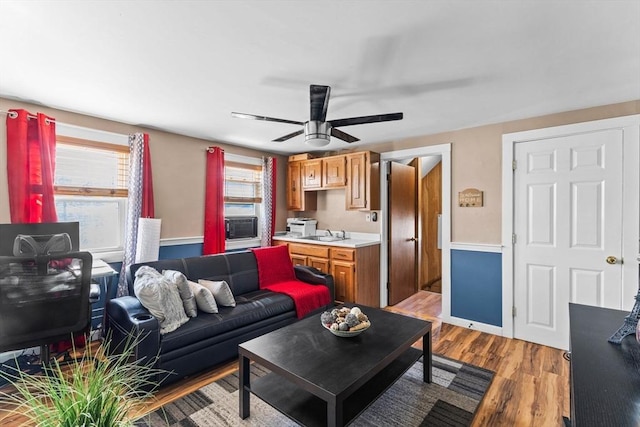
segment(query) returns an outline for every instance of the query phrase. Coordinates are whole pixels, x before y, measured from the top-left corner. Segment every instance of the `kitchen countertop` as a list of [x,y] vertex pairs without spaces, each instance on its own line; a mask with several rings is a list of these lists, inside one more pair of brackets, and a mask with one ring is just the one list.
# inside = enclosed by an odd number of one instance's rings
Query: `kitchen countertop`
[[323,246],[327,246],[351,248],[357,248],[376,245],[380,245],[380,240],[379,235],[368,233],[347,233],[347,238],[343,240],[327,241],[322,241],[283,235],[274,235],[273,240],[278,241],[283,241],[297,243],[311,244]]

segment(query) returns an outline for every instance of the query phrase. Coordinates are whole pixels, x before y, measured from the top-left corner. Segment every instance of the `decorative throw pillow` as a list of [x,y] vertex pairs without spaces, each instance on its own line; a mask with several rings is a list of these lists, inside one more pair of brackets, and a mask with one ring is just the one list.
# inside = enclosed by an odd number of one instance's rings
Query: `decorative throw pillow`
[[175,330],[189,320],[185,313],[183,305],[177,288],[173,285],[161,274],[156,270],[147,266],[142,266],[136,271],[134,285],[134,293],[144,307],[148,309],[151,314],[158,319],[160,326],[160,334],[165,334]]
[[210,290],[213,295],[215,299],[217,304],[221,306],[226,306],[235,307],[236,303],[233,295],[227,282],[225,281],[214,281],[199,279],[198,283]]
[[188,317],[197,317],[197,306],[195,297],[193,292],[189,286],[186,278],[183,273],[173,270],[163,270],[162,275],[177,287],[180,296],[182,300],[183,306]]
[[208,313],[218,313],[218,308],[215,300],[213,295],[210,290],[203,286],[197,283],[186,280],[193,293],[195,297],[197,308],[202,311]]
[[260,288],[265,288],[273,284],[290,281],[296,279],[294,268],[286,244],[280,246],[276,246],[256,248],[252,248],[251,250],[256,258],[259,280],[259,284]]

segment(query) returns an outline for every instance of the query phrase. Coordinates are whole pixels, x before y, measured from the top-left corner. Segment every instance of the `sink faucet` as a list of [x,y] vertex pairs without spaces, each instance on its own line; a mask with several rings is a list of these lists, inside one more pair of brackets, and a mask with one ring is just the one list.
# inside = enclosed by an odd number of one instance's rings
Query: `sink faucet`
[[346,240],[346,232],[345,230],[341,230],[342,235],[342,239],[345,240]]
[[329,236],[333,236],[332,232],[328,229],[326,229],[327,232]]

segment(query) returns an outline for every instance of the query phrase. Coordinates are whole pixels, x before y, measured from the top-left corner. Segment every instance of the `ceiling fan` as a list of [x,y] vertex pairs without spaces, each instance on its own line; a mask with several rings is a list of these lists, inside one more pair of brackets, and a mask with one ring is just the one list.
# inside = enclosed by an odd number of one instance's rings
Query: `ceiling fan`
[[314,85],[310,85],[310,120],[306,122],[302,122],[234,112],[231,113],[233,117],[240,118],[269,121],[303,126],[304,128],[273,140],[275,142],[282,142],[301,134],[305,133],[305,142],[310,145],[316,147],[320,147],[328,145],[330,141],[330,135],[349,143],[359,141],[359,139],[336,128],[339,127],[371,123],[400,120],[403,119],[403,112],[349,118],[326,121],[326,117],[331,88],[328,86]]

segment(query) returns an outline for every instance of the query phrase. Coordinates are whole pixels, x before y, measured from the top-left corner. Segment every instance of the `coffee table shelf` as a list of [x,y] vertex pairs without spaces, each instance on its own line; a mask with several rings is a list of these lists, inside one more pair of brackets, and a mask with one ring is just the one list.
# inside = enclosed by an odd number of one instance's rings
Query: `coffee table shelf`
[[[249,391],[296,422],[305,426],[327,426],[327,403],[321,399],[295,385],[278,374],[271,373],[262,377],[252,380]],[[422,356],[422,351],[414,348],[409,349],[360,388],[346,400],[343,408],[345,425],[351,422],[392,385]]]

